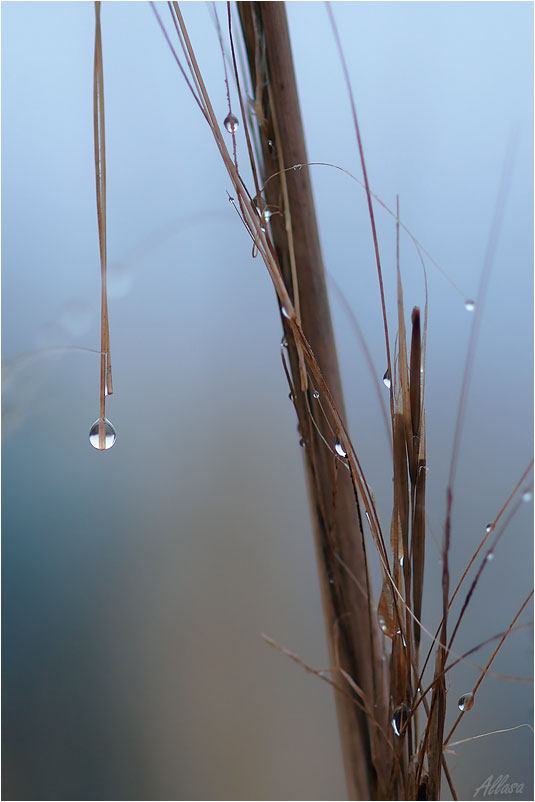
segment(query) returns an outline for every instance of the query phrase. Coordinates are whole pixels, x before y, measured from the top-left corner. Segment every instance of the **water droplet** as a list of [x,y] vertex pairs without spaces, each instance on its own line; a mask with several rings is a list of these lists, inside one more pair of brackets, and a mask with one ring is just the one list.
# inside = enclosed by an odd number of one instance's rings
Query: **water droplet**
[[486,533],[490,533],[494,528],[494,524],[492,523],[488,523],[485,529]]
[[402,555],[399,559],[399,562],[400,566],[403,566],[404,562],[404,558]]
[[281,347],[286,348],[288,348],[288,342],[285,336],[284,335],[281,341]]
[[314,399],[318,400],[320,398],[320,394],[318,390],[314,390],[312,394]]
[[277,155],[276,148],[274,143],[271,139],[267,141],[268,148],[272,159],[276,161]]
[[[114,428],[110,421],[106,418],[102,419],[97,419],[91,427],[89,434],[89,442],[95,449],[102,450],[108,450],[116,443],[116,433]],[[104,444],[103,449],[100,445],[100,434],[99,430],[102,423],[104,430]]]
[[305,443],[304,439],[300,439],[299,443],[300,447],[304,448],[306,447],[306,443]]
[[528,502],[532,500],[533,496],[533,494],[530,490],[526,490],[522,495],[522,499],[524,502]]
[[387,369],[384,374],[383,378],[383,382],[386,388],[389,389],[391,388],[391,377],[389,369]]
[[334,445],[334,449],[338,456],[343,459],[347,458],[347,453],[339,438],[337,437]]
[[383,585],[377,609],[377,614],[379,626],[383,633],[392,639],[397,631],[397,626],[394,617],[395,617],[392,590],[388,578],[384,578]]
[[301,163],[296,163],[298,164],[293,165],[292,169],[295,171],[297,170],[301,170],[303,166]]
[[226,117],[224,121],[224,126],[229,133],[235,133],[239,126],[239,122],[237,118],[230,112]]
[[292,318],[284,305],[281,305],[281,311],[284,317],[285,317],[289,320]]
[[396,736],[400,736],[404,726],[408,720],[411,712],[410,708],[405,705],[401,705],[396,707],[393,713],[392,722],[391,720],[392,727]]
[[468,711],[473,707],[474,701],[474,697],[472,693],[468,693],[461,696],[458,701],[458,707],[461,712]]
[[467,299],[464,305],[466,310],[470,312],[474,311],[476,305],[474,300],[470,299]]
[[261,195],[257,195],[253,200],[253,203],[256,208],[259,215],[261,217],[267,222],[272,217],[272,213],[264,200]]
[[486,560],[488,561],[492,561],[494,558],[494,553],[491,551],[490,550],[486,556]]

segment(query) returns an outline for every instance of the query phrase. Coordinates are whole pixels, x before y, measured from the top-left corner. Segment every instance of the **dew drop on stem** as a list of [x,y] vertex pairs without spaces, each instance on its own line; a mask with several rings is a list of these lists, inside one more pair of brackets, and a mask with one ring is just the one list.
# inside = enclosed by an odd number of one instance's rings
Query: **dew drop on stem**
[[338,437],[337,437],[334,445],[334,449],[336,453],[340,458],[345,459],[347,458],[347,453],[343,445]]
[[387,369],[384,374],[383,377],[383,382],[386,388],[389,389],[391,388],[391,378],[390,371],[391,370]]
[[239,126],[239,122],[237,118],[230,112],[225,118],[224,122],[224,126],[226,130],[230,133],[235,133]]
[[472,693],[468,693],[461,696],[458,701],[458,707],[461,712],[469,711],[473,707],[474,701],[474,697]]
[[272,215],[271,211],[264,200],[261,195],[257,195],[253,200],[253,203],[260,217],[262,217],[266,222],[270,219]]
[[314,399],[318,400],[320,398],[320,394],[318,390],[314,390],[312,394]]
[[470,312],[474,311],[476,305],[474,300],[470,299],[467,299],[464,305],[466,310]]
[[524,502],[528,502],[532,500],[533,496],[533,494],[531,490],[526,490],[522,495],[522,499]]
[[490,523],[488,524],[487,524],[485,529],[486,533],[490,533],[494,528],[494,524]]
[[[102,419],[97,419],[91,427],[89,433],[89,442],[96,450],[108,450],[116,443],[116,432],[114,427],[106,417]],[[104,447],[101,446],[100,429],[102,425],[104,432]]]
[[393,712],[392,722],[391,720],[392,727],[396,736],[400,736],[404,726],[408,720],[411,712],[409,707],[405,705],[397,706]]

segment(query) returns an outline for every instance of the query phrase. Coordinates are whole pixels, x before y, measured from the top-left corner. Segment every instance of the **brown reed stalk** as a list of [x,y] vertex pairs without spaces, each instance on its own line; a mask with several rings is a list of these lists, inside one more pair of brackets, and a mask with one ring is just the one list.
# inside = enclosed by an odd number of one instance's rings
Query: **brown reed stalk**
[[[267,207],[285,211],[271,216],[271,232],[281,270],[305,335],[339,411],[344,415],[344,404],[308,167],[286,171],[289,166],[307,163],[307,158],[284,4],[275,2],[238,4],[253,86],[260,90],[255,99],[258,127],[265,169],[263,183],[274,170],[280,173],[265,187]],[[282,314],[294,390],[293,398],[305,447],[304,451],[328,641],[332,658],[380,709],[385,727],[387,706],[377,660],[376,628],[370,621],[371,602],[362,530],[362,518],[349,473],[339,469],[336,457],[326,448],[321,436],[334,443],[326,419],[318,418],[318,431],[310,423],[308,410],[315,405],[311,382],[303,388],[298,349],[287,319]],[[371,741],[377,735],[371,731],[368,717],[347,697],[335,694],[348,789],[351,798],[379,798],[384,791],[370,759]],[[366,596],[358,590],[367,588]]]

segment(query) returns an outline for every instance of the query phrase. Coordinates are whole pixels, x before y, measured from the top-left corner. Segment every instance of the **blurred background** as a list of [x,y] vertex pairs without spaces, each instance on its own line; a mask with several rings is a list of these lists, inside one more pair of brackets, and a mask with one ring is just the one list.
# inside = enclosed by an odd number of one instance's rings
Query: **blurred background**
[[[344,799],[345,791],[332,693],[326,685],[262,642],[262,631],[318,669],[328,663],[299,437],[280,361],[281,324],[269,279],[225,193],[231,188],[213,142],[147,3],[105,2],[102,11],[108,181],[109,304],[115,393],[106,405],[118,442],[105,454],[90,448],[87,432],[98,415],[99,358],[88,349],[99,349],[99,277],[92,120],[94,10],[91,2],[33,2],[2,5],[3,663],[3,796],[7,799]],[[497,236],[474,357],[455,487],[451,575],[454,582],[531,459],[533,363],[533,6],[527,3],[332,3],[352,79],[372,189],[393,209],[399,192],[402,219],[445,271],[428,264],[429,308],[427,404],[429,527],[423,625],[434,630],[439,620],[440,547],[454,426],[472,321],[464,300],[480,298],[479,280],[491,229]],[[324,3],[287,3],[310,161],[330,162],[361,176],[346,89]],[[312,167],[325,262],[365,332],[378,378],[386,367],[376,275],[364,193],[347,175],[329,167]],[[520,503],[477,587],[455,645],[459,654],[505,629],[532,588],[532,501]],[[334,294],[332,302],[350,429],[387,529],[391,519],[392,476],[387,441],[371,375],[344,308]],[[533,799],[532,733],[527,726],[455,746],[448,760],[460,798],[470,798],[491,774],[525,785],[517,799]],[[455,741],[532,722],[532,685],[489,675],[456,733]],[[191,1],[181,4],[214,106],[222,122],[228,111],[222,61],[211,6]],[[498,674],[528,677],[533,661],[530,607],[492,666]],[[448,675],[449,724],[457,714],[455,699],[472,688],[492,650],[488,645]],[[403,237],[401,254],[406,311],[425,302],[422,269],[410,239]],[[377,210],[389,312],[395,311],[395,232],[391,216]],[[493,219],[507,147],[515,130],[517,147],[497,223]],[[239,165],[248,161],[240,128]],[[223,24],[227,5],[215,4]],[[167,5],[156,4],[169,26]]]

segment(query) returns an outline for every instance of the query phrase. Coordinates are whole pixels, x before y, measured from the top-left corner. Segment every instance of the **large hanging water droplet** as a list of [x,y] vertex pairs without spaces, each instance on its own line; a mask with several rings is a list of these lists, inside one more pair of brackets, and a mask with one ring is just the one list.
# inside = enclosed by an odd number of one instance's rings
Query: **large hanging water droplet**
[[[89,434],[89,442],[96,450],[108,450],[116,443],[116,433],[114,428],[110,421],[106,418],[102,419],[97,419],[91,427]],[[104,430],[103,448],[100,443],[100,430],[101,424]]]
[[235,133],[239,126],[239,120],[230,112],[226,117],[224,121],[224,126],[226,130],[230,133]]
[[466,310],[470,312],[474,311],[476,305],[474,300],[470,299],[467,299],[464,305]]
[[391,388],[391,378],[390,371],[391,370],[387,369],[384,374],[383,378],[383,382],[386,388],[389,389]]
[[392,721],[391,722],[395,735],[399,737],[402,731],[404,726],[408,720],[411,712],[410,708],[405,705],[401,705],[396,707],[393,713]]
[[334,445],[334,449],[336,453],[340,458],[345,459],[347,458],[347,453],[343,445],[338,437],[337,437]]
[[461,712],[469,711],[473,707],[474,701],[474,697],[472,693],[468,693],[461,696],[458,701],[458,707]]

